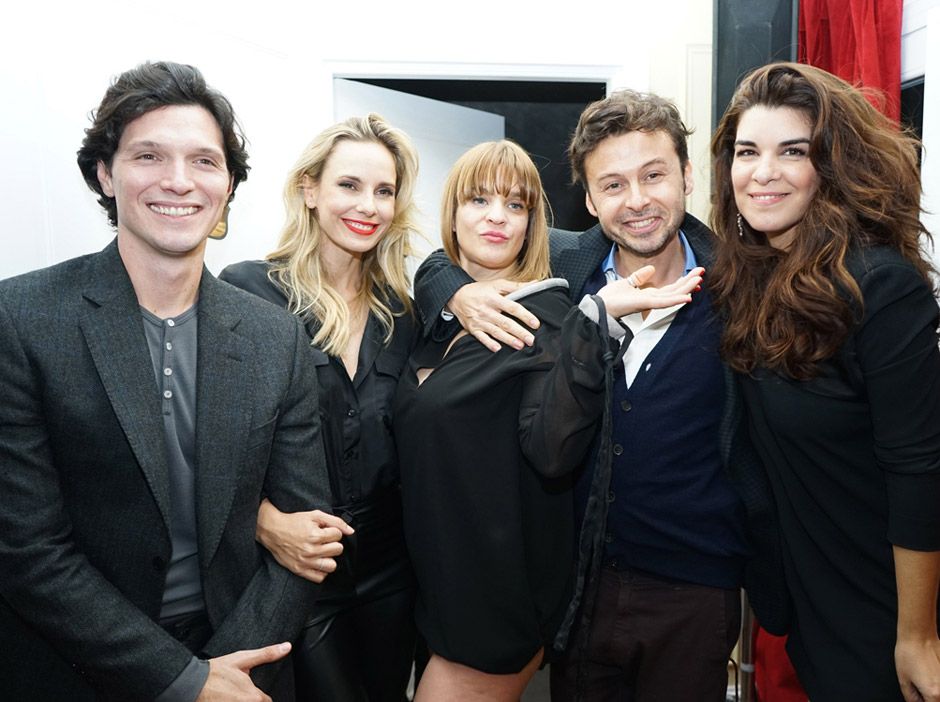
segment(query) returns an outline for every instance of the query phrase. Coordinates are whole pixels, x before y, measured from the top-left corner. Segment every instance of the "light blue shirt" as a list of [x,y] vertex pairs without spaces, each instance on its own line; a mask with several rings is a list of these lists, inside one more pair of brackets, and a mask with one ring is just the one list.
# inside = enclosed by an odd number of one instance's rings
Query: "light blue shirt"
[[[645,360],[648,355],[665,335],[679,310],[685,303],[668,308],[651,310],[645,318],[640,312],[624,316],[620,321],[628,327],[634,336],[623,357],[623,363],[626,383],[629,388],[639,372],[649,370],[651,366]],[[602,267],[608,283],[621,279],[615,268],[616,243],[604,261]],[[679,230],[678,234],[685,251],[685,268],[683,276],[698,266],[696,258],[683,232]]]
[[[680,229],[678,232],[680,242],[682,243],[685,253],[685,267],[683,275],[687,274],[692,270],[698,266],[696,258],[692,249],[685,235]],[[621,279],[615,268],[615,255],[617,248],[616,243],[612,245],[610,252],[602,264],[602,268],[607,277],[608,281]],[[613,278],[610,277],[613,273]]]

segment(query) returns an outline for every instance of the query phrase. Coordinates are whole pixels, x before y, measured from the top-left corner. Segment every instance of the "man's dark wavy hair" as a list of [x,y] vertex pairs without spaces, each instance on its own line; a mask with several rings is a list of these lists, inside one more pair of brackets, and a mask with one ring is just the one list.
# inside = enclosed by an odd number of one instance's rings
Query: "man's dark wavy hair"
[[85,130],[86,135],[77,154],[78,165],[89,188],[99,196],[99,202],[106,211],[111,225],[116,227],[118,217],[115,199],[104,194],[97,175],[97,165],[100,160],[110,171],[124,129],[132,121],[154,110],[169,106],[192,105],[203,107],[213,116],[221,130],[227,168],[232,177],[232,199],[238,184],[246,179],[249,169],[244,137],[229,100],[216,90],[207,85],[201,72],[193,66],[169,62],[146,62],[118,76],[108,89],[100,105],[92,114],[92,126]]

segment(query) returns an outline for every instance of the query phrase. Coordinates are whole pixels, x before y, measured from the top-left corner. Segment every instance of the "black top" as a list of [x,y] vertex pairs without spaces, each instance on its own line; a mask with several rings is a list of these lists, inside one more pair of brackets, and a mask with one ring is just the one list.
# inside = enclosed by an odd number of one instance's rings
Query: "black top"
[[[406,538],[420,586],[415,621],[433,651],[446,658],[492,674],[518,673],[549,640],[563,608],[572,552],[572,498],[566,473],[574,468],[591,443],[604,403],[604,354],[613,342],[601,340],[599,327],[571,306],[564,288],[550,280],[521,291],[526,307],[542,320],[533,346],[520,351],[505,347],[494,355],[469,334],[457,339],[448,353],[449,340],[420,342],[403,376],[395,406],[395,431],[401,458]],[[419,387],[416,372],[420,368],[435,369]]]
[[[399,482],[399,466],[392,431],[392,406],[399,377],[412,347],[415,325],[410,313],[395,317],[393,337],[388,345],[384,343],[385,332],[378,320],[370,313],[359,351],[358,365],[355,377],[351,380],[341,359],[329,356],[316,347],[311,347],[318,373],[320,416],[334,507],[353,505]],[[285,308],[289,303],[283,290],[268,278],[269,263],[264,261],[247,261],[225,267],[219,278]],[[306,322],[311,337],[316,333],[318,321]],[[401,302],[392,297],[393,311],[402,311]]]
[[880,247],[853,253],[847,263],[863,294],[865,312],[838,353],[822,365],[823,376],[801,383],[762,368],[742,381],[754,439],[771,477],[782,526],[786,579],[795,607],[787,651],[812,702],[831,700],[878,701],[901,700],[893,656],[896,634],[897,599],[892,544],[916,550],[940,550],[940,356],[937,345],[938,310],[929,287],[913,267],[893,249]]

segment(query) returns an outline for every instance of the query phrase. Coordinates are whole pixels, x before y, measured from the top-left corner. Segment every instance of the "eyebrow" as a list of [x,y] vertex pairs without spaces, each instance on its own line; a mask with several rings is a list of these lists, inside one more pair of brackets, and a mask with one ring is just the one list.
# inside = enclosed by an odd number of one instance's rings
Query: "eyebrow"
[[[789,146],[799,144],[810,144],[810,138],[806,137],[799,137],[797,138],[785,140],[779,143],[778,146]],[[748,140],[737,140],[733,143],[737,146],[756,146],[756,142]]]
[[[158,150],[166,146],[162,143],[149,140],[138,140],[128,143],[126,148],[131,149],[149,149]],[[196,154],[215,155],[213,156],[224,158],[224,152],[215,147],[206,146],[193,149],[192,153]]]
[[[670,159],[662,156],[657,156],[639,166],[636,170],[641,171],[652,166],[668,166]],[[616,171],[612,171],[597,176],[594,182],[599,182],[608,178],[618,178],[623,176],[623,173]]]
[[[363,182],[361,178],[357,176],[353,175],[339,175],[335,178],[338,180],[350,180],[360,184]],[[386,182],[382,182],[377,185],[377,187],[387,187],[393,189],[397,188],[394,183]]]

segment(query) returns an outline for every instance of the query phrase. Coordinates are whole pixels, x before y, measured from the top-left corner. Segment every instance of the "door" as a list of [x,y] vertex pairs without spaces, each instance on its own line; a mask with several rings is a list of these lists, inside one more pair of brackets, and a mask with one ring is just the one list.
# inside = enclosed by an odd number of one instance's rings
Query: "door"
[[421,259],[429,252],[440,247],[440,198],[444,179],[457,158],[469,148],[483,141],[501,139],[504,135],[504,117],[474,109],[344,79],[334,79],[334,117],[336,121],[373,112],[380,114],[392,125],[405,131],[415,142],[419,155],[419,173],[416,191],[416,200],[423,215],[421,219],[422,231],[428,241],[419,240],[413,243]]

